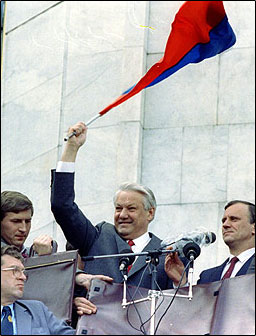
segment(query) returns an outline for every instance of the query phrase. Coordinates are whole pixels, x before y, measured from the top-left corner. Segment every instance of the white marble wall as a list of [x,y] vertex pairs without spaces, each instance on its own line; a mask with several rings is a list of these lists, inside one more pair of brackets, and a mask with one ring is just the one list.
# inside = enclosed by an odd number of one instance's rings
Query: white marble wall
[[[243,199],[255,202],[255,76],[255,44],[255,9],[253,1],[224,1],[225,10],[238,40],[233,47],[222,54],[197,64],[188,65],[161,83],[144,91],[107,113],[90,126],[87,143],[79,153],[76,169],[76,199],[81,208],[95,224],[104,219],[113,222],[112,196],[119,183],[126,180],[142,182],[150,187],[155,193],[158,204],[155,221],[150,224],[150,230],[162,238],[188,232],[198,227],[203,227],[216,233],[217,241],[211,246],[203,249],[195,264],[195,282],[201,269],[221,263],[228,251],[222,241],[220,220],[224,204],[231,199]],[[65,238],[50,212],[50,169],[55,167],[62,151],[64,135],[69,125],[81,120],[86,122],[114,100],[124,91],[139,80],[152,65],[162,57],[165,46],[175,14],[183,2],[176,1],[7,1],[7,7],[3,57],[1,117],[2,162],[1,171],[2,190],[15,190],[23,192],[31,198],[36,208],[29,243],[40,233],[50,233],[58,242],[60,251],[65,249]]]

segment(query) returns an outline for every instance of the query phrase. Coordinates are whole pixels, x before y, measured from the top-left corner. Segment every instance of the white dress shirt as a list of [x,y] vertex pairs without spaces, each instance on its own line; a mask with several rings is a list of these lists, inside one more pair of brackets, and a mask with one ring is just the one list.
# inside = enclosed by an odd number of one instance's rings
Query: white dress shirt
[[56,172],[65,172],[74,173],[75,171],[75,162],[68,162],[58,161],[56,169]]
[[[148,232],[146,232],[141,236],[135,239],[133,239],[133,241],[135,245],[131,246],[132,251],[135,253],[141,253],[145,247],[149,242],[151,239]],[[136,262],[136,260],[138,256],[136,256],[135,260]],[[127,241],[128,243],[128,240]]]
[[[255,252],[255,248],[251,248],[239,254],[237,257],[240,260],[236,262],[236,263],[230,277],[231,278],[235,277],[235,276],[241,268],[246,262]],[[228,269],[230,265],[230,260],[235,256],[231,255],[229,256],[229,260],[225,266],[222,273],[221,278],[222,278],[224,274],[225,274]]]

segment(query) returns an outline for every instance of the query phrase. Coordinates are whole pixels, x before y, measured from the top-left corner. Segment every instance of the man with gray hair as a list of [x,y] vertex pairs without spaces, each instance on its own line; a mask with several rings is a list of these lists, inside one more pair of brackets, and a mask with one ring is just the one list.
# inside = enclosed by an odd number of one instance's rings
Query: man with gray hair
[[[66,238],[74,247],[78,249],[81,256],[95,256],[115,254],[119,254],[124,250],[131,250],[135,253],[160,249],[161,240],[152,233],[147,230],[150,223],[154,218],[156,209],[156,201],[153,192],[147,187],[134,183],[125,183],[121,185],[114,197],[115,212],[114,213],[114,225],[104,221],[94,226],[90,221],[80,210],[74,201],[74,165],[79,148],[85,143],[87,131],[87,127],[84,123],[80,122],[69,128],[69,133],[76,132],[76,136],[70,137],[66,144],[60,162],[58,162],[57,169],[52,171],[51,196],[51,208],[57,222],[61,226]],[[152,271],[151,266],[147,261],[147,255],[137,256],[128,274],[127,284],[150,289],[152,285]],[[114,280],[114,282],[123,283],[123,277],[119,269],[119,258],[105,258],[86,262],[84,272],[92,274],[102,274]],[[169,275],[166,274],[164,265],[165,257],[160,254],[157,266],[157,275],[156,277],[157,287],[163,290],[173,288],[173,284],[177,286],[180,280],[180,274],[173,268]],[[88,302],[85,298],[77,297],[75,300],[78,315],[82,315],[88,312]],[[78,284],[83,285],[83,278],[87,274],[79,274],[76,279]],[[185,258],[181,261],[177,258],[178,262],[177,267],[182,267],[188,262]],[[92,307],[92,312],[96,312],[96,307]]]

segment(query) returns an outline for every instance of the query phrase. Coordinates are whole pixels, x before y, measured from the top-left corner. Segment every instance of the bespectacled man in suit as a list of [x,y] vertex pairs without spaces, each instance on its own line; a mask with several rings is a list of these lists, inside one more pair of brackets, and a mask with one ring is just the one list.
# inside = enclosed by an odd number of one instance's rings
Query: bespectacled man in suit
[[27,277],[23,262],[23,257],[16,247],[7,245],[8,246],[1,247],[1,324],[1,335],[39,335],[43,334],[50,335],[71,335],[75,334],[75,330],[71,327],[67,325],[65,321],[59,320],[41,301],[33,300],[22,300],[25,282]]

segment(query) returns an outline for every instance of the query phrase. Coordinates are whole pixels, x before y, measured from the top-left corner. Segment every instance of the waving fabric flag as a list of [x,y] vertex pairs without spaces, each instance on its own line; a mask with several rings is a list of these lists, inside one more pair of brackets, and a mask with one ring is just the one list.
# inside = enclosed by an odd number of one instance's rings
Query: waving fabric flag
[[145,88],[155,85],[168,77],[183,67],[190,63],[197,63],[214,56],[224,51],[234,45],[236,41],[235,35],[230,25],[223,5],[223,1],[186,1],[181,7],[176,15],[172,25],[172,29],[167,42],[163,58],[162,58],[148,70],[148,72],[141,78],[139,82],[127,90],[112,103],[102,110],[98,115],[101,116],[110,110],[138,93]]

